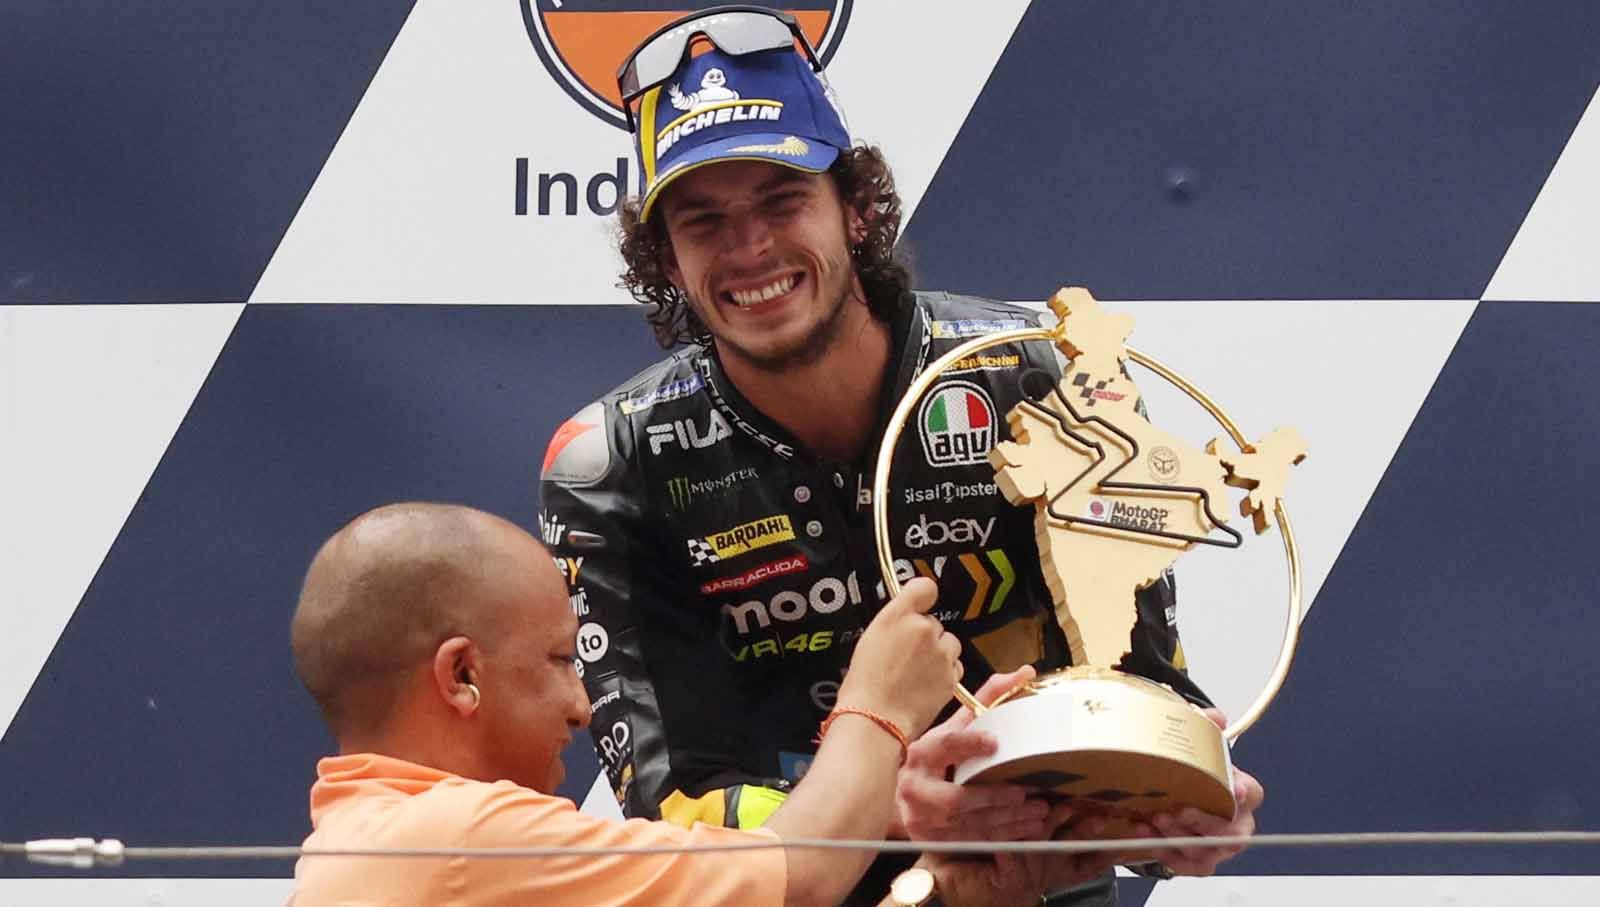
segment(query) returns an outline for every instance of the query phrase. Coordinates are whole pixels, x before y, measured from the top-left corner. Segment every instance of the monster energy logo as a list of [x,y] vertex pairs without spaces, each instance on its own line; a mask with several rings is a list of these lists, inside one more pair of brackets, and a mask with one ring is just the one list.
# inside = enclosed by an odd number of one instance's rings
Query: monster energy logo
[[685,477],[676,477],[668,481],[668,487],[674,509],[685,512],[692,497],[689,480]]
[[724,494],[739,486],[744,482],[758,477],[758,470],[752,466],[731,471],[720,477],[693,480],[685,476],[672,477],[667,483],[667,489],[673,508],[681,512],[687,511],[692,502],[700,497]]

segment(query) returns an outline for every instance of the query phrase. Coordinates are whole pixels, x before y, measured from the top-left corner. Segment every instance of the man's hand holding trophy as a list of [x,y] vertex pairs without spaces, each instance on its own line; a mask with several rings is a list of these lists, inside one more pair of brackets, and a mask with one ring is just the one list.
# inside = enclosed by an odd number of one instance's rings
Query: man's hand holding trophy
[[[1251,444],[1209,398],[1161,364],[1126,347],[1134,318],[1105,310],[1084,288],[1066,288],[1049,300],[1056,326],[1003,331],[965,343],[933,363],[911,388],[890,421],[878,462],[873,501],[880,551],[886,551],[890,459],[908,411],[948,364],[999,344],[1045,339],[1056,345],[1068,362],[1059,378],[1039,369],[1022,374],[1022,399],[1006,416],[1012,440],[996,444],[988,454],[1000,491],[1012,505],[1032,504],[1041,568],[1072,665],[1035,676],[1031,668],[997,676],[974,696],[958,689],[966,709],[929,733],[913,756],[953,766],[952,781],[968,785],[975,803],[984,785],[1012,793],[993,805],[1015,808],[1018,787],[1050,808],[1014,809],[1017,828],[1060,837],[1108,838],[1250,834],[1263,789],[1253,777],[1232,767],[1228,744],[1261,714],[1283,680],[1292,654],[1300,612],[1299,555],[1282,501],[1289,468],[1306,457],[1306,443],[1293,428],[1280,428]],[[1193,704],[1169,687],[1119,669],[1130,649],[1136,591],[1161,580],[1180,555],[1198,545],[1238,548],[1244,535],[1229,525],[1233,488],[1247,490],[1237,509],[1260,535],[1276,522],[1283,535],[1290,576],[1289,614],[1281,650],[1268,686],[1234,726],[1227,727],[1220,711]],[[1216,417],[1238,449],[1230,452],[1216,439],[1198,447],[1150,423],[1140,392],[1125,366],[1130,358],[1178,386]],[[1118,855],[1120,862],[1159,861],[1173,872],[1204,875],[1240,848],[1165,849]],[[902,781],[902,800],[935,802],[935,785],[919,784]],[[962,825],[952,818],[947,829],[910,829],[916,837],[947,837]],[[885,558],[883,579],[892,591],[899,587]],[[971,745],[987,736],[992,746]]]

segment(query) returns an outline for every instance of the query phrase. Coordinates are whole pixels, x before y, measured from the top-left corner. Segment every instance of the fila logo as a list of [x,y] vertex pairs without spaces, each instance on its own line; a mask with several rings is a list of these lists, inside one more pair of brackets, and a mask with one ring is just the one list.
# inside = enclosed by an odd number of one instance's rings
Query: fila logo
[[681,419],[668,423],[649,425],[646,430],[652,455],[660,455],[665,446],[672,445],[683,451],[707,448],[731,436],[731,430],[727,422],[718,411],[712,409],[709,413],[709,422],[704,430],[700,429],[692,419]]

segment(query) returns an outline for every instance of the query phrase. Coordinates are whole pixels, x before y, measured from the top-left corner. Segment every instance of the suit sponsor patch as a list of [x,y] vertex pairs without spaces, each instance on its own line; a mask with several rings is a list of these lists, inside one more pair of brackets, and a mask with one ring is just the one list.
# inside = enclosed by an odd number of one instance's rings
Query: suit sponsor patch
[[731,591],[742,591],[770,579],[791,573],[807,570],[810,566],[807,558],[803,555],[795,555],[760,565],[742,574],[711,580],[701,585],[701,594],[710,595]]
[[732,528],[700,538],[686,539],[689,553],[696,566],[717,562],[785,541],[791,541],[796,538],[790,519],[785,513],[751,521]]

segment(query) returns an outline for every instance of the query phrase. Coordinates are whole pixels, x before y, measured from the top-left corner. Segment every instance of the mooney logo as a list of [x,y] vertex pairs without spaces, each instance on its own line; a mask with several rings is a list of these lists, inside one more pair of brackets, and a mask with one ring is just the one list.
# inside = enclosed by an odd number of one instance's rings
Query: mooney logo
[[995,442],[995,409],[986,392],[977,385],[962,380],[945,384],[925,399],[919,411],[920,434],[927,463],[937,467],[972,465],[986,462],[987,453]]
[[[615,75],[627,52],[660,27],[689,12],[717,5],[716,0],[686,0],[680,3],[664,4],[635,0],[521,0],[524,23],[535,50],[548,72],[575,102],[594,115],[622,130],[627,128]],[[848,24],[853,0],[814,0],[810,2],[790,2],[775,5],[793,15],[825,64],[831,59]]]
[[804,593],[792,590],[780,591],[767,600],[755,599],[736,605],[723,605],[722,612],[731,618],[739,636],[748,635],[753,631],[770,627],[774,619],[786,622],[798,622],[811,613],[832,614],[847,605],[860,605],[863,600],[857,574],[853,571],[844,579],[826,577],[817,581]]

